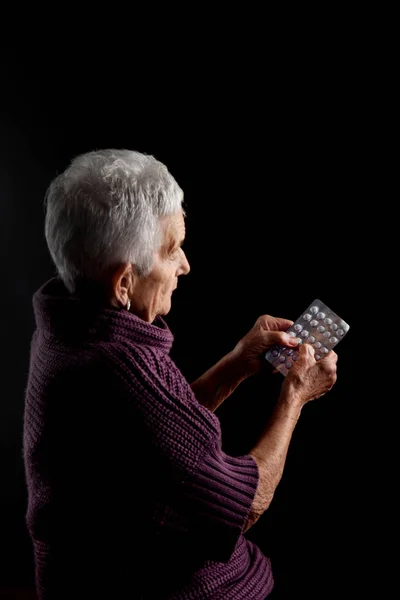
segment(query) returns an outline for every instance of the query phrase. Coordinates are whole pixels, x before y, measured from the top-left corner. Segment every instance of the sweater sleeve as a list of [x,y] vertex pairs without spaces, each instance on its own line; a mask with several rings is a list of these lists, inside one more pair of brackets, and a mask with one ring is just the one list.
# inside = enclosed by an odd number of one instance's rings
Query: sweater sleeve
[[180,483],[175,493],[170,496],[157,520],[158,526],[170,544],[172,538],[174,546],[178,545],[178,554],[184,549],[190,553],[195,545],[198,558],[227,562],[231,556],[247,521],[258,483],[258,468],[253,458],[249,456],[232,457],[224,453],[219,440],[215,440],[211,447],[207,449],[199,462],[196,472]]
[[223,452],[220,426],[218,418],[206,408],[198,403],[188,383],[169,357],[159,357],[148,350],[139,349],[134,356],[129,356],[119,349],[113,351],[113,361],[117,360],[117,370],[135,407],[136,419],[143,423],[143,451],[147,456],[153,472],[149,477],[151,490],[147,507],[147,518],[158,548],[171,556],[196,557],[200,562],[210,560],[226,562],[231,556],[246,523],[258,484],[258,466],[251,456],[232,457]]

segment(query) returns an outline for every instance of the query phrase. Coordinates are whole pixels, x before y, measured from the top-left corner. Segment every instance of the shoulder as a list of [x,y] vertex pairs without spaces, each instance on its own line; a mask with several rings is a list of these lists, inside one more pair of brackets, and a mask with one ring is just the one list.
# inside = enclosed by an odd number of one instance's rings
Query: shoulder
[[219,439],[221,435],[220,423],[218,417],[197,401],[189,383],[173,360],[168,354],[151,347],[131,344],[111,343],[103,346],[103,359],[115,378],[120,381],[126,391],[145,412],[152,408],[168,412],[171,418],[190,421],[197,430],[203,431],[207,438]]

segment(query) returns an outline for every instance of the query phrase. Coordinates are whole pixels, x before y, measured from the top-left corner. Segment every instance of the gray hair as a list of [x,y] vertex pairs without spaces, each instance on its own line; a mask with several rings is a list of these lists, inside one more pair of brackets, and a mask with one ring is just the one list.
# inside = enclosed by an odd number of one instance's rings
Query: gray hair
[[183,212],[183,192],[164,164],[158,161],[152,156],[128,150],[107,149],[85,153],[75,158],[66,170],[52,181],[46,193],[45,202],[46,211],[45,226],[45,235],[50,254],[59,275],[70,292],[75,292],[77,281],[100,281],[107,270],[124,262],[134,263],[140,277],[146,277],[152,270],[154,253],[162,244],[160,218]]

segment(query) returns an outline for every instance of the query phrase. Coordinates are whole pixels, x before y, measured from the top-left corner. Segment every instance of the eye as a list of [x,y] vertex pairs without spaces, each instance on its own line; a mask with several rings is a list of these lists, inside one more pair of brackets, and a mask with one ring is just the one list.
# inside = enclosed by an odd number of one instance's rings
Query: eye
[[171,252],[170,257],[173,259],[177,258],[180,253],[183,244],[182,244],[176,248]]

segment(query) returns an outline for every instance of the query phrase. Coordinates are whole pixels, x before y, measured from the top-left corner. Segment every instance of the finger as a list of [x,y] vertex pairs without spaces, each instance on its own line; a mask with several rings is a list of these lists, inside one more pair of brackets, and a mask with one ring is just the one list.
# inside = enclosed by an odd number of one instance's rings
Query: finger
[[317,362],[315,358],[315,353],[314,349],[311,345],[306,343],[307,344],[301,344],[298,349],[298,356],[296,361],[291,368],[290,371],[299,372],[315,366]]
[[292,324],[293,326],[293,321],[286,319],[281,318],[273,317],[269,315],[262,315],[259,320],[263,328],[269,331],[286,331]]
[[275,318],[276,326],[277,324],[277,329],[280,331],[285,331],[288,329],[293,325],[294,321],[282,318]]
[[308,359],[313,359],[315,362],[315,351],[312,345],[307,343],[300,345],[299,352],[299,359],[297,359],[301,361],[305,361]]
[[319,362],[324,363],[328,363],[334,365],[336,365],[338,358],[338,357],[337,353],[332,350]]
[[302,348],[299,350],[304,354],[308,353],[307,354],[314,357],[315,355],[315,351],[314,347],[310,344],[308,343],[304,343],[306,344],[302,344]]

